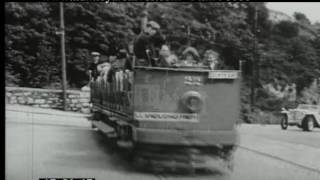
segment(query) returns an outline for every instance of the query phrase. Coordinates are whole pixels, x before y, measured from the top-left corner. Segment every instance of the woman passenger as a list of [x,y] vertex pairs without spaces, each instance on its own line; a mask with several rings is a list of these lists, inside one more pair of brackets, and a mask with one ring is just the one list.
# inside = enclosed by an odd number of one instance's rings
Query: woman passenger
[[219,61],[219,54],[216,52],[212,50],[206,50],[204,56],[204,65],[208,66],[210,70],[218,69]]
[[197,66],[197,65],[199,61],[199,57],[200,57],[198,52],[195,48],[191,47],[187,47],[182,53],[182,58],[183,58],[180,64],[182,66]]
[[158,64],[158,66],[163,67],[174,67],[178,61],[178,60],[177,56],[172,53],[167,45],[162,45],[161,49],[159,53],[160,57]]

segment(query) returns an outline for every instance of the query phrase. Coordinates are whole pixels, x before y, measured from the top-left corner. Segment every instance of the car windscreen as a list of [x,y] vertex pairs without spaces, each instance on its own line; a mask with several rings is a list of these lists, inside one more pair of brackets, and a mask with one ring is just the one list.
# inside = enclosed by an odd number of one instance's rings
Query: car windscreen
[[313,110],[317,110],[315,111],[319,110],[318,111],[320,110],[320,106],[316,105],[301,104],[298,106],[298,109]]

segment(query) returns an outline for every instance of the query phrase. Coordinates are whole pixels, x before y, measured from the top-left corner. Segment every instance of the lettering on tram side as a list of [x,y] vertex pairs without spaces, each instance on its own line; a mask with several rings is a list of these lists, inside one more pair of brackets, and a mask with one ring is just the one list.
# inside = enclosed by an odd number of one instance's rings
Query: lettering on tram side
[[199,86],[203,85],[203,78],[200,76],[185,76],[184,79],[184,84],[189,85]]
[[151,112],[135,112],[134,115],[134,119],[142,121],[173,121],[171,122],[177,121],[182,122],[180,121],[193,122],[199,122],[198,119],[198,115],[196,114],[177,113],[169,113]]

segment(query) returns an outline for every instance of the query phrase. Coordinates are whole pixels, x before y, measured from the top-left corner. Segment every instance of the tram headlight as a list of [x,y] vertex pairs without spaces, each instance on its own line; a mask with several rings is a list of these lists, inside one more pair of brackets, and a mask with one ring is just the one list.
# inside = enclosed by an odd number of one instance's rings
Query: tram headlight
[[199,92],[193,91],[188,91],[182,96],[181,100],[182,104],[186,109],[188,112],[193,113],[198,113],[202,110],[203,104],[203,99]]

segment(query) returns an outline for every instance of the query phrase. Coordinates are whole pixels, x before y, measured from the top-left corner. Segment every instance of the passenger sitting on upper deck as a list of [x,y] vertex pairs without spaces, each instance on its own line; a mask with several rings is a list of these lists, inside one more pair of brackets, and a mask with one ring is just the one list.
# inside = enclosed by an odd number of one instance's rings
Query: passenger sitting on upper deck
[[191,47],[187,47],[182,53],[182,58],[183,58],[181,62],[180,61],[180,66],[196,66],[199,60],[199,56],[200,57],[198,52],[195,48]]
[[159,53],[160,57],[160,58],[157,64],[160,67],[172,67],[176,66],[176,65],[178,61],[178,60],[177,56],[172,53],[167,45],[162,45],[162,47]]
[[219,66],[221,66],[221,63],[219,61],[219,54],[216,52],[212,50],[206,50],[204,56],[204,65],[205,65],[209,67],[209,69],[213,70],[215,69],[219,69]]

